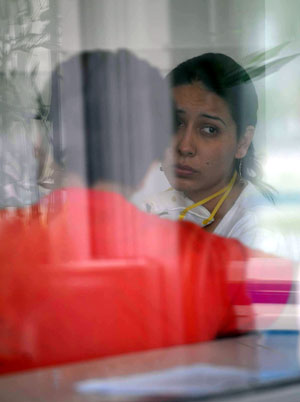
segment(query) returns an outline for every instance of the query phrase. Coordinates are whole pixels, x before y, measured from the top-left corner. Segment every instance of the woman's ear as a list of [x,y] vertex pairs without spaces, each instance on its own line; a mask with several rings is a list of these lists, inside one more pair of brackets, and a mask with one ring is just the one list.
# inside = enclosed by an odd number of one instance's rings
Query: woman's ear
[[239,140],[236,153],[235,156],[235,158],[240,159],[244,157],[247,153],[249,147],[252,141],[254,135],[255,129],[255,127],[253,126],[247,126],[245,132]]

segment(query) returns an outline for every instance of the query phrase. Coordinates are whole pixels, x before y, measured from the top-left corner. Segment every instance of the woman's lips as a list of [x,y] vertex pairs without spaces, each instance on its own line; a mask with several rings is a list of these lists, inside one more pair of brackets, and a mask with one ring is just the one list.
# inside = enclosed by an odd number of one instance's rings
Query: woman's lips
[[186,165],[177,164],[175,165],[174,166],[174,172],[176,176],[185,177],[187,177],[193,175],[196,171],[192,168],[191,167]]

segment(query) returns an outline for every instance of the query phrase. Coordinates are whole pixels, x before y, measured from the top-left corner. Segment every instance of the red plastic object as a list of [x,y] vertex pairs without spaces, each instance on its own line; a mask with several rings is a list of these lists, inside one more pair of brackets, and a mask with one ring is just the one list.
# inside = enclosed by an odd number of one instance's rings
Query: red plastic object
[[182,320],[175,309],[166,311],[165,298],[174,291],[171,284],[167,287],[163,286],[163,280],[160,276],[161,271],[152,262],[151,266],[144,261],[134,265],[130,260],[112,260],[88,263],[75,266],[49,267],[36,275],[34,285],[28,284],[27,288],[19,291],[31,292],[24,297],[16,294],[10,311],[6,311],[6,316],[2,315],[2,322],[6,323],[6,328],[9,333],[7,340],[11,347],[2,355],[0,373],[94,358],[184,343]]

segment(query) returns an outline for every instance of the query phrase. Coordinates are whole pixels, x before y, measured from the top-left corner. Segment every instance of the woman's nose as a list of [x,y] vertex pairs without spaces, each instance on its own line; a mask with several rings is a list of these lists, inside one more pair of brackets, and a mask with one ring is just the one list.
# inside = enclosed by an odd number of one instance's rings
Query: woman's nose
[[194,156],[196,152],[196,148],[195,146],[193,133],[191,129],[186,129],[184,133],[179,134],[176,149],[178,153],[182,156]]

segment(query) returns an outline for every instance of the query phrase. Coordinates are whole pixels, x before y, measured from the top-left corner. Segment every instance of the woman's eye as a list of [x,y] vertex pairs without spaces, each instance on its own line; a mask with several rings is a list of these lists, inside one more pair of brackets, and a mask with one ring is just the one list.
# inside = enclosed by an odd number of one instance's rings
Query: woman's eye
[[210,126],[206,126],[202,128],[202,132],[203,131],[207,134],[212,135],[217,133],[217,129],[214,127]]
[[176,119],[176,128],[179,128],[184,126],[184,122],[182,120],[178,119]]

